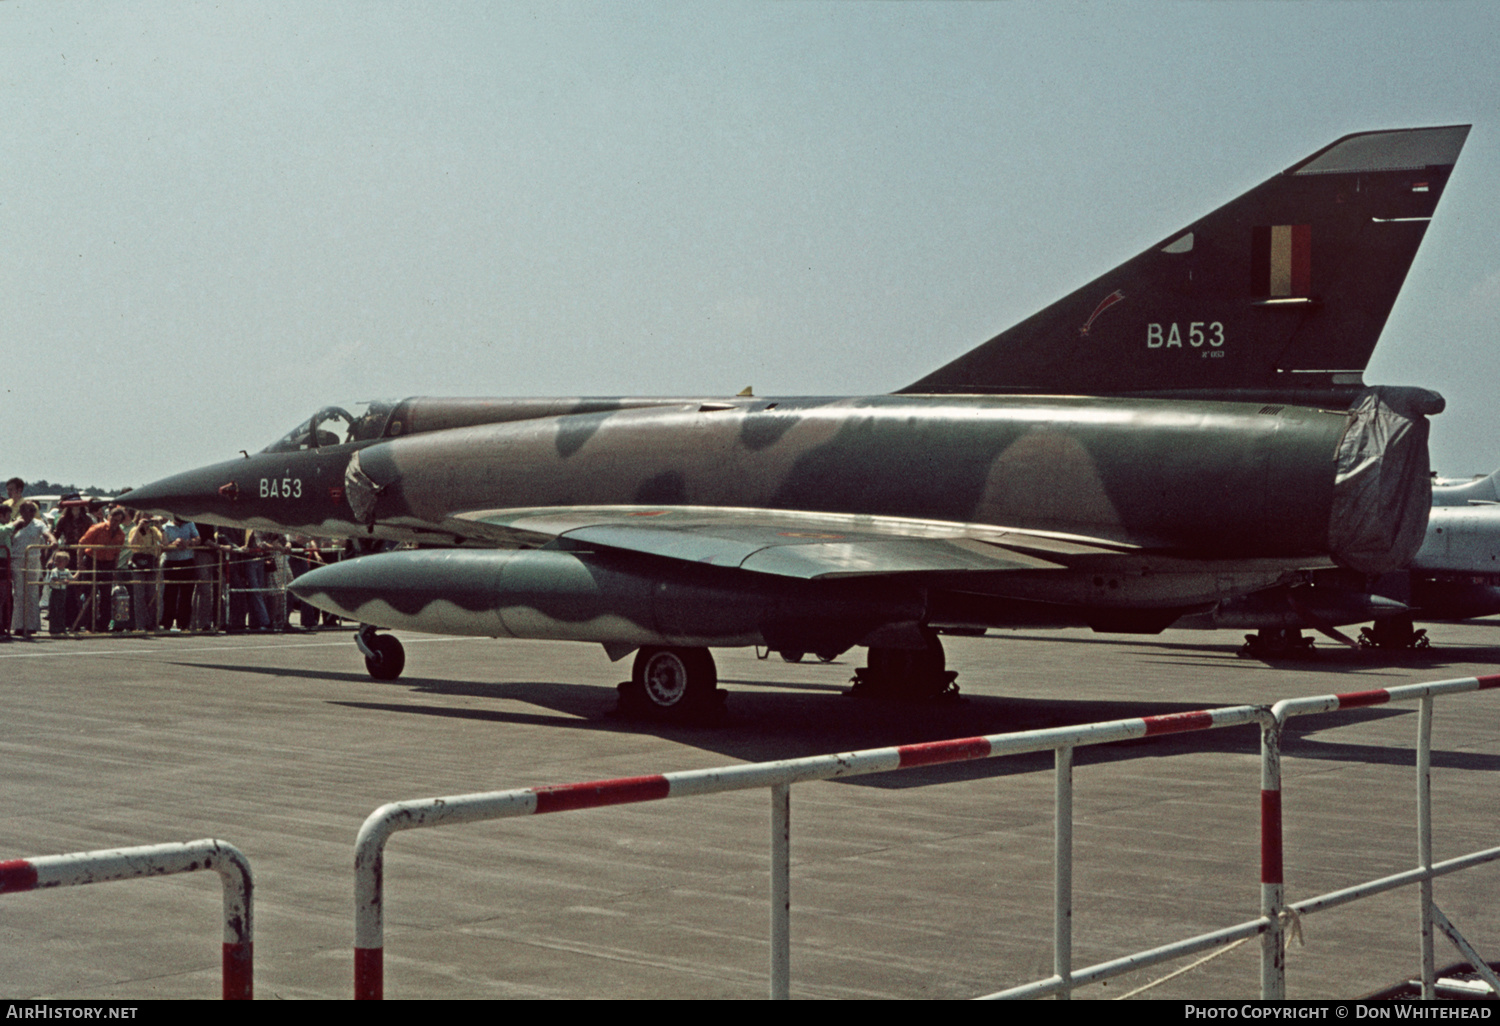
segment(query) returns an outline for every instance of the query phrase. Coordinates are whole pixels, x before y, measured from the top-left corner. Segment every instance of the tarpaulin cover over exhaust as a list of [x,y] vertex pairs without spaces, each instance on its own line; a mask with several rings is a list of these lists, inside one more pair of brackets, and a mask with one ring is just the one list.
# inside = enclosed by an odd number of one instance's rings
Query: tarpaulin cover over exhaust
[[1337,451],[1333,500],[1329,526],[1329,552],[1339,564],[1364,573],[1378,574],[1402,568],[1415,556],[1424,538],[1431,501],[1431,485],[1428,446],[1429,424],[1425,416],[1441,412],[1445,401],[1436,393],[1420,388],[1378,387],[1365,391],[1349,409],[1350,420]]

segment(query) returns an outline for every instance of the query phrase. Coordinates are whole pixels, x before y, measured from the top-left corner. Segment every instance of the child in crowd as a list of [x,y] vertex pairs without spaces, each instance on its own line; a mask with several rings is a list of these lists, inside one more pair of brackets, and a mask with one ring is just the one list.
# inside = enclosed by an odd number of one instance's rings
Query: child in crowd
[[76,614],[77,598],[76,590],[67,586],[76,576],[69,568],[70,557],[66,552],[58,551],[53,556],[50,569],[46,572],[45,581],[50,588],[48,604],[49,634],[64,634]]

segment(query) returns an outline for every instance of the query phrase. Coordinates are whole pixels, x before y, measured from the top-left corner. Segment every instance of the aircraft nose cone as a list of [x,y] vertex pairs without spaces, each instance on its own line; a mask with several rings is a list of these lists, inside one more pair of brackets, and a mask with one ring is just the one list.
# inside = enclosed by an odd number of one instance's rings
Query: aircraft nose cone
[[122,497],[122,501],[128,501],[132,506],[155,513],[174,513],[173,507],[180,505],[184,498],[198,490],[197,486],[184,479],[193,476],[188,474],[178,474],[127,491]]
[[162,515],[176,515],[189,520],[201,519],[222,513],[238,499],[238,483],[225,465],[216,465],[167,477],[130,490],[120,500],[131,507]]

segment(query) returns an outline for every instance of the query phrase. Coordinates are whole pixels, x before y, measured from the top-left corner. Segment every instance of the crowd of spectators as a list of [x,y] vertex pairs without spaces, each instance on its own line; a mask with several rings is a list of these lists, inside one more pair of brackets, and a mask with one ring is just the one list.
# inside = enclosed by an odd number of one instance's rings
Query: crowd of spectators
[[301,631],[338,623],[336,619],[296,600],[285,588],[297,575],[342,556],[340,547],[311,538],[194,524],[174,517],[169,520],[70,493],[44,514],[35,501],[24,498],[25,482],[14,477],[6,483],[6,500],[0,503],[0,613],[0,642],[31,639],[41,631],[44,611],[49,635],[135,631],[178,633],[186,631]]

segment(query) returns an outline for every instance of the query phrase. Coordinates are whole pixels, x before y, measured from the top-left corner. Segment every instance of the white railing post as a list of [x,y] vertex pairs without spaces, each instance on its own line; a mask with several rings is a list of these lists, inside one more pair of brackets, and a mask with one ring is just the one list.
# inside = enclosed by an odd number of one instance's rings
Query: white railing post
[[1284,903],[1280,747],[1282,724],[1279,715],[1262,727],[1261,764],[1261,881],[1260,912],[1269,923],[1261,938],[1261,1000],[1285,1000],[1285,930],[1281,919]]
[[[1420,869],[1430,873],[1432,866],[1431,775],[1431,740],[1434,699],[1429,693],[1420,699],[1419,710],[1417,752],[1417,811],[1418,855]],[[1433,881],[1430,875],[1423,878],[1419,885],[1420,947],[1421,955],[1421,995],[1423,1000],[1435,1000],[1435,968],[1433,900]]]
[[1055,778],[1054,895],[1054,971],[1061,981],[1058,999],[1070,999],[1072,991],[1072,851],[1073,845],[1072,782],[1073,746],[1059,746],[1055,751]]
[[790,850],[790,784],[780,783],[769,787],[771,802],[771,850],[770,881],[771,903],[770,928],[770,999],[775,1000],[789,1000],[790,950],[790,891],[789,872]]

